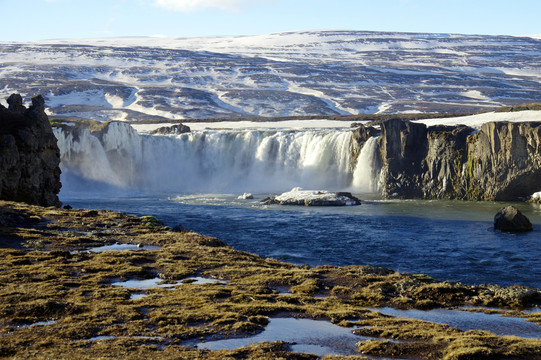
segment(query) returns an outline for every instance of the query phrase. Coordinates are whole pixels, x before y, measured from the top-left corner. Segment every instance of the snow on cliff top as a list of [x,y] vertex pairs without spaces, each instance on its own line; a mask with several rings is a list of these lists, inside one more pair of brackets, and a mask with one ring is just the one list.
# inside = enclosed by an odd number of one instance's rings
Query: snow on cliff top
[[466,125],[475,128],[480,128],[484,123],[491,122],[530,122],[541,121],[541,111],[527,110],[528,111],[510,112],[504,112],[500,113],[494,112],[485,113],[468,116],[455,117],[451,118],[430,119],[418,120],[413,122],[423,123],[428,126],[443,125]]
[[[266,122],[240,121],[206,122],[195,122],[185,123],[193,130],[198,131],[210,129],[228,129],[232,130],[263,129],[295,130],[310,129],[345,129],[350,128],[353,121],[348,121],[326,120],[308,120],[272,121]],[[475,128],[479,128],[485,123],[498,121],[505,122],[541,122],[541,111],[528,110],[528,111],[498,113],[492,112],[467,116],[433,119],[423,119],[412,122],[423,123],[428,126],[445,125],[453,126],[456,125],[465,125]],[[173,125],[168,123],[162,123],[158,124],[131,124],[140,133],[148,133],[160,127]]]
[[[210,129],[244,130],[251,129],[257,130],[260,129],[298,130],[307,129],[331,129],[350,128],[353,121],[322,120],[288,120],[286,121],[271,121],[265,122],[243,121],[200,122],[188,122],[184,123],[192,130],[198,131]],[[173,125],[171,124],[161,123],[159,124],[130,124],[140,133],[148,133],[160,127]]]

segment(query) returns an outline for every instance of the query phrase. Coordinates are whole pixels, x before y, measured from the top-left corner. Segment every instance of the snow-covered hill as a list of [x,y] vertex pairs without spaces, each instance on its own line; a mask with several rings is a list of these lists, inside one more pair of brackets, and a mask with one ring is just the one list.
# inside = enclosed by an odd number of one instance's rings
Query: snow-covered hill
[[266,116],[408,112],[469,112],[507,105],[539,101],[541,86],[541,40],[529,37],[394,33],[348,31],[305,31],[257,36],[186,38],[119,38],[0,43],[0,98],[4,99],[15,91],[30,96],[40,93],[44,95],[51,115],[74,116],[83,118],[129,120],[228,117],[260,115]]

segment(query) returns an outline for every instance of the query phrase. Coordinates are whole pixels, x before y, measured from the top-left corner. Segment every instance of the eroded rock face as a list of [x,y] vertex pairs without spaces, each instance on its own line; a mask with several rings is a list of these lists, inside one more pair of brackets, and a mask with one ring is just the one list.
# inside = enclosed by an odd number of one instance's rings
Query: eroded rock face
[[468,180],[469,199],[502,200],[516,200],[520,198],[526,198],[531,194],[539,190],[539,185],[541,181],[541,123],[500,123],[485,123],[479,132],[473,135],[468,142],[468,157],[466,165],[466,173]]
[[[476,200],[518,200],[528,197],[537,190],[541,181],[541,123],[518,123],[496,122],[484,124],[478,132],[468,126],[439,126],[427,128],[424,124],[412,123],[397,119],[392,119],[381,123],[381,134],[378,140],[381,169],[379,187],[380,191],[385,198],[455,199]],[[368,131],[356,131],[360,136],[354,138],[359,145],[368,135]]]
[[44,99],[40,94],[32,99],[32,104],[28,109],[23,105],[22,96],[15,94],[8,98],[9,108],[0,105],[0,199],[23,202],[45,206],[61,206],[57,195],[61,189],[60,176],[60,154],[54,134],[45,111]]
[[500,230],[510,232],[525,232],[532,231],[532,225],[529,219],[519,211],[516,207],[512,206],[508,206],[500,209],[497,213],[494,218],[494,228]]

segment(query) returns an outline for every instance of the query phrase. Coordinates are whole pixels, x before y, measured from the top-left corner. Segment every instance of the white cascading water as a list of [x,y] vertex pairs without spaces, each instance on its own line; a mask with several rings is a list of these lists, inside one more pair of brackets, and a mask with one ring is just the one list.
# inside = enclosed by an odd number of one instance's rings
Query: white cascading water
[[377,141],[377,137],[371,137],[366,142],[361,150],[353,173],[352,188],[365,193],[375,193],[378,189],[378,174],[379,170],[377,167],[377,152],[378,146]]
[[[344,190],[353,188],[359,192],[372,191],[374,182],[369,181],[364,174],[374,174],[375,170],[360,172],[359,167],[372,166],[370,154],[364,154],[366,148],[375,153],[375,142],[367,142],[361,153],[355,171],[350,167],[351,130],[305,130],[301,131],[223,130],[196,131],[176,136],[139,135],[129,124],[114,122],[109,124],[101,140],[85,129],[75,138],[73,133],[56,128],[55,133],[61,153],[61,167],[64,174],[72,174],[76,178],[124,188],[158,192],[205,193],[279,193],[298,186],[308,189]],[[65,184],[70,189],[74,184]]]

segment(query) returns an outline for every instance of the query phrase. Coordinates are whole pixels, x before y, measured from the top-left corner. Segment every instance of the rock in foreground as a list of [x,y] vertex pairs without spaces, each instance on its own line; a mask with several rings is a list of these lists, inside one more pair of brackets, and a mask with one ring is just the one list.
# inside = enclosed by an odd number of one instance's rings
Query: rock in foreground
[[325,191],[303,190],[298,187],[275,197],[270,197],[263,200],[265,204],[293,205],[312,206],[345,206],[360,205],[361,201],[350,193],[348,192],[333,192]]
[[516,207],[512,206],[508,206],[500,209],[497,213],[494,218],[494,228],[504,231],[513,232],[525,232],[532,231],[532,225],[529,219],[519,211]]
[[44,98],[40,95],[32,98],[32,105],[28,108],[24,107],[22,96],[13,93],[7,100],[9,107],[0,106],[0,199],[17,201],[46,206],[61,206],[57,195],[61,189],[60,176],[60,152],[45,110]]

